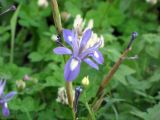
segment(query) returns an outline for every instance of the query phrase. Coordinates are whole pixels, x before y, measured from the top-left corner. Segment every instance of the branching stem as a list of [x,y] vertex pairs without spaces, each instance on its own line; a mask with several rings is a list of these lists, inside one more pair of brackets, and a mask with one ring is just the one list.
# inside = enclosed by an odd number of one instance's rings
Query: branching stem
[[118,69],[121,64],[124,60],[124,58],[129,54],[127,53],[131,50],[131,46],[137,35],[137,33],[135,32],[133,32],[129,43],[126,49],[125,50],[114,65],[111,69],[108,74],[101,83],[97,92],[95,100],[92,105],[92,107],[94,111],[98,110],[98,109],[103,101],[104,95],[105,97],[104,90],[108,83],[111,79],[115,73]]

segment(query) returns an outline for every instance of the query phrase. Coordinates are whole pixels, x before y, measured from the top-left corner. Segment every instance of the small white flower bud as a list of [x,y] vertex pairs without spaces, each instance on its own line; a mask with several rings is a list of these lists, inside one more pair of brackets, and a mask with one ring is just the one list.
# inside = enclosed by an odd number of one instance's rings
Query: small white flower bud
[[89,81],[88,76],[87,76],[83,78],[82,81],[82,85],[87,86],[89,85]]
[[48,7],[48,1],[46,0],[38,0],[38,6],[40,7],[44,7],[44,8]]
[[56,40],[57,42],[57,35],[53,34],[51,37],[51,40],[55,42]]
[[62,20],[67,21],[71,16],[71,14],[67,12],[63,11],[65,12],[61,12],[61,16]]
[[18,90],[22,91],[26,86],[26,83],[22,80],[18,80],[17,82],[16,80],[16,85]]
[[26,81],[30,80],[30,79],[29,75],[25,74],[27,75],[24,75],[23,80]]
[[157,0],[147,0],[145,1],[153,5],[157,3]]

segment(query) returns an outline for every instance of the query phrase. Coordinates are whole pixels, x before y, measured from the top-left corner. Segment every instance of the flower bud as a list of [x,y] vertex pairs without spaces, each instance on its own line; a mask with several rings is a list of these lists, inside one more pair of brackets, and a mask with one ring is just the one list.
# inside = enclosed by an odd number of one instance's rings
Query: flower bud
[[57,35],[53,34],[51,37],[51,40],[55,42],[56,41],[58,41]]
[[82,85],[87,86],[89,85],[89,81],[88,76],[87,76],[83,78],[82,81]]
[[61,17],[63,21],[67,21],[71,16],[71,14],[67,12],[63,11],[62,13],[61,11]]
[[25,74],[27,75],[24,75],[23,80],[26,81],[30,80],[30,79],[29,75]]
[[147,0],[145,1],[153,5],[157,3],[159,1],[157,0]]
[[22,80],[18,80],[17,82],[16,80],[16,85],[18,90],[21,91],[24,89],[25,89],[26,85],[26,83]]
[[41,7],[45,8],[48,7],[48,1],[46,0],[38,0],[38,6]]

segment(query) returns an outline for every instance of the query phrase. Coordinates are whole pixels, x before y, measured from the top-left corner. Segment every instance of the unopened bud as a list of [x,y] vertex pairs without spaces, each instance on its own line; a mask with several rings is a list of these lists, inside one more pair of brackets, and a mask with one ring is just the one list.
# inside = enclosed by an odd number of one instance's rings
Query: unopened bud
[[15,11],[16,10],[16,6],[14,5],[13,5],[11,7],[4,11],[5,12],[0,13],[0,15],[2,15],[10,11]]
[[63,11],[65,12],[61,12],[61,16],[62,20],[67,21],[70,17],[71,16],[70,13]]
[[146,0],[147,2],[153,5],[157,3],[159,1],[157,0]]
[[17,82],[16,80],[16,85],[18,90],[21,91],[24,89],[25,89],[26,85],[26,83],[22,80],[18,80]]
[[89,81],[88,76],[87,76],[83,78],[82,81],[82,85],[87,86],[89,85]]
[[48,1],[46,0],[38,0],[38,6],[41,7],[45,8],[48,7]]
[[133,32],[131,36],[131,37],[130,41],[127,47],[127,49],[130,49],[133,42],[138,35],[138,33],[137,32]]
[[51,40],[55,42],[56,41],[58,41],[58,39],[57,35],[53,34],[51,37]]
[[10,10],[15,11],[16,10],[16,6],[14,5],[13,4],[10,8]]
[[25,81],[31,80],[30,79],[29,75],[26,74],[23,78],[24,82]]

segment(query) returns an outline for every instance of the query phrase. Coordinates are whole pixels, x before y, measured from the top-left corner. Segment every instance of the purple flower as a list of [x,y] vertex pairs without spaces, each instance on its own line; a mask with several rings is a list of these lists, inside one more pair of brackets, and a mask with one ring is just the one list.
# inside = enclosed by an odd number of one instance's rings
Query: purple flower
[[76,31],[65,29],[63,31],[63,36],[65,41],[72,47],[72,52],[71,50],[67,48],[62,46],[63,47],[58,47],[54,49],[54,52],[57,54],[67,54],[71,55],[70,59],[67,62],[65,66],[64,72],[64,76],[67,81],[71,81],[75,79],[78,75],[80,71],[80,66],[83,60],[85,62],[92,67],[98,70],[98,65],[96,64],[102,64],[104,60],[102,55],[100,51],[98,50],[99,48],[102,44],[102,40],[93,40],[92,42],[92,31],[89,29],[85,31],[81,37],[78,36]]
[[13,91],[9,93],[6,95],[4,95],[3,91],[4,93],[4,89],[6,82],[5,80],[0,80],[0,104],[2,107],[2,112],[5,117],[9,116],[10,113],[8,107],[8,103],[7,105],[8,101],[9,101],[15,96],[16,92]]

